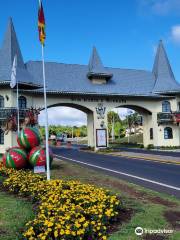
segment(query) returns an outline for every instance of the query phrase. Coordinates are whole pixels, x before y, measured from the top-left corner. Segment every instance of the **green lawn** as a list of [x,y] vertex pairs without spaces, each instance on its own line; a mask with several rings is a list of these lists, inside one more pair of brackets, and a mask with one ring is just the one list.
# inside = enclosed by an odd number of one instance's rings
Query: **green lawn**
[[[148,239],[155,240],[159,239],[180,240],[180,224],[177,219],[170,220],[165,217],[165,213],[174,214],[174,211],[180,218],[180,212],[176,213],[180,207],[180,201],[174,197],[158,193],[133,184],[128,183],[117,178],[111,177],[105,174],[79,165],[61,161],[54,161],[51,173],[51,178],[59,178],[69,180],[71,179],[76,180],[80,180],[81,182],[93,184],[97,186],[110,189],[112,193],[117,193],[120,197],[124,208],[133,214],[125,221],[124,217],[122,222],[116,225],[112,234],[110,234],[109,240],[131,240]],[[0,192],[0,240],[10,240],[20,239],[19,235],[23,229],[25,223],[33,217],[32,204],[22,199],[15,196]],[[150,229],[173,229],[175,232],[166,238],[158,238],[161,236],[154,235],[148,238],[148,236],[138,237],[135,235],[134,231],[137,226]],[[14,221],[15,218],[18,221]]]
[[[110,189],[112,193],[116,193],[121,197],[124,207],[128,209],[133,209],[134,213],[130,221],[124,223],[118,227],[117,231],[110,236],[108,240],[134,240],[143,239],[135,235],[134,231],[137,226],[144,228],[153,229],[172,229],[176,231],[172,236],[168,236],[170,240],[180,240],[180,225],[175,229],[168,220],[164,216],[164,214],[167,210],[168,212],[180,210],[180,201],[174,197],[168,195],[155,192],[144,188],[107,175],[94,170],[89,169],[85,167],[75,164],[69,163],[62,161],[59,162],[55,161],[51,173],[53,178],[60,178],[68,180],[71,179],[76,180],[80,180],[81,182],[93,184],[105,188]],[[153,240],[157,240],[157,236],[155,234],[153,239]],[[179,214],[180,217],[180,211]]]
[[16,196],[11,195],[7,193],[0,191],[0,239],[3,240],[17,240],[21,239],[20,236],[24,226],[30,219],[33,219],[33,213],[32,204]]
[[[129,136],[129,141],[130,143],[134,143],[143,144],[143,134],[142,133],[140,134],[133,134]],[[128,143],[128,137],[122,137],[124,138],[116,139],[116,142],[120,144],[121,143]]]

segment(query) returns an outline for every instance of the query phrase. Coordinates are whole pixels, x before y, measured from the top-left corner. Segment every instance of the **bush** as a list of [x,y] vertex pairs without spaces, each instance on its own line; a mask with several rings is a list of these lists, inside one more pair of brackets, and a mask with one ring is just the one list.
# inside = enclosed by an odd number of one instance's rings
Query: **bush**
[[147,147],[147,149],[150,149],[148,150],[153,149],[154,149],[154,145],[153,144],[149,144]]
[[9,191],[17,193],[23,196],[30,196],[35,201],[39,203],[37,214],[35,219],[26,224],[27,229],[24,234],[24,239],[33,240],[50,240],[61,239],[68,240],[72,239],[76,240],[99,239],[103,240],[107,239],[107,233],[109,225],[115,220],[121,207],[120,201],[116,195],[111,195],[109,191],[94,186],[89,184],[83,184],[77,181],[72,181],[54,180],[48,181],[42,176],[33,174],[31,171],[8,169],[0,165],[0,174],[5,174],[9,177],[2,183]]

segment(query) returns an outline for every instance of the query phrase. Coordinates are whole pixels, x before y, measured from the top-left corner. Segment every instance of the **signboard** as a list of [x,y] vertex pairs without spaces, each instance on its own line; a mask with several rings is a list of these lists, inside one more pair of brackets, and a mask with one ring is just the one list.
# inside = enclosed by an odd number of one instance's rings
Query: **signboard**
[[96,129],[96,146],[99,147],[107,147],[107,130],[105,129]]
[[34,169],[34,173],[44,173],[45,171],[45,166],[35,166]]

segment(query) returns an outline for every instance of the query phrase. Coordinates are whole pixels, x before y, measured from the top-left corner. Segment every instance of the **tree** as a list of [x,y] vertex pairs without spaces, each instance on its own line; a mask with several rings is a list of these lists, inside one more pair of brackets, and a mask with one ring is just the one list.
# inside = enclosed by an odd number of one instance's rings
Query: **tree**
[[109,111],[111,112],[108,112],[108,132],[109,136],[113,137],[112,136],[112,132],[113,122],[114,124],[114,134],[115,138],[120,136],[120,130],[122,127],[122,121],[117,113],[113,111]]
[[123,120],[123,124],[127,129],[128,127],[130,131],[130,135],[132,131],[132,128],[134,128],[138,127],[141,123],[140,119],[140,115],[136,112],[132,112],[131,114],[127,115],[125,119]]

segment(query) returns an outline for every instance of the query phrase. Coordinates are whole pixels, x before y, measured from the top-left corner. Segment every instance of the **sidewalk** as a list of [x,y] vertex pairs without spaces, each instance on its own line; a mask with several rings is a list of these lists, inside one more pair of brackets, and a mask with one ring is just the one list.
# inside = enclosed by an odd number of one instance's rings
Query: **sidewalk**
[[167,163],[180,164],[180,158],[178,157],[169,156],[157,155],[152,154],[154,153],[150,154],[147,154],[131,152],[124,151],[121,151],[117,152],[107,153],[107,154],[115,156],[126,157],[133,158],[141,160],[148,160],[160,162]]

